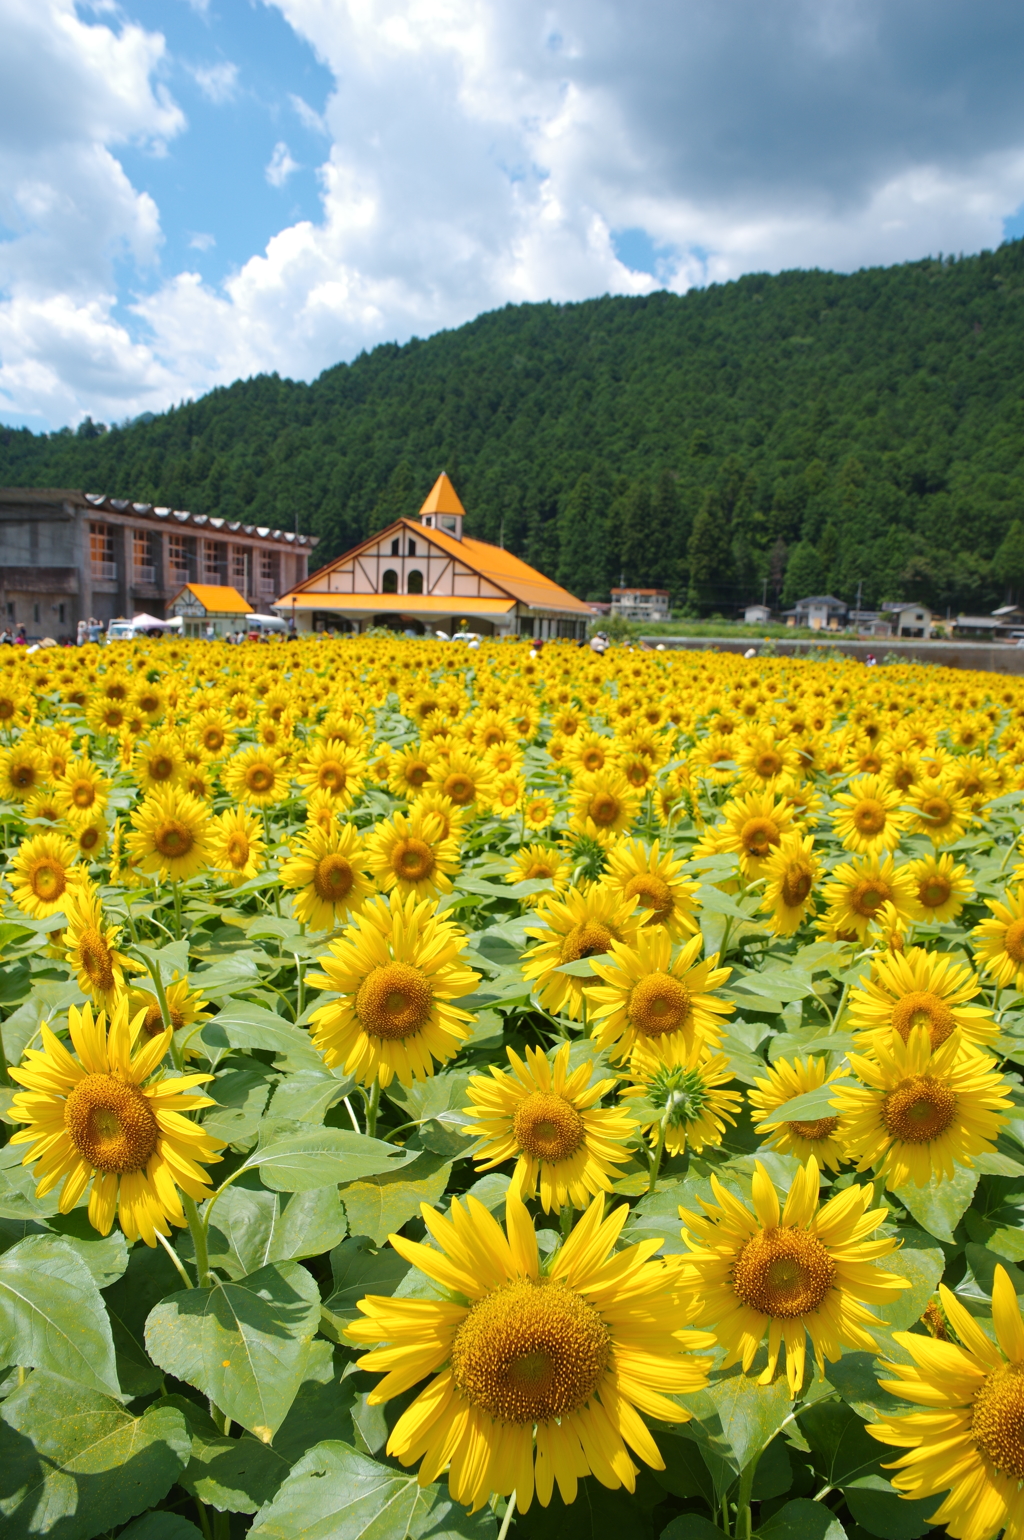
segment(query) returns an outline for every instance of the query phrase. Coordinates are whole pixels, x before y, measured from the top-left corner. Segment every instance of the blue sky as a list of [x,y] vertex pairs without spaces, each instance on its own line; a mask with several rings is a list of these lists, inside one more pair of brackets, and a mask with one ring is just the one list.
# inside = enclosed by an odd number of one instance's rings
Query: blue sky
[[424,335],[510,301],[676,290],[761,270],[820,265],[840,270],[993,246],[1024,231],[1024,109],[1018,83],[1024,50],[1024,10],[1012,0],[654,0],[0,0],[0,421],[47,429],[85,416],[119,421],[265,369],[304,379],[381,341]]

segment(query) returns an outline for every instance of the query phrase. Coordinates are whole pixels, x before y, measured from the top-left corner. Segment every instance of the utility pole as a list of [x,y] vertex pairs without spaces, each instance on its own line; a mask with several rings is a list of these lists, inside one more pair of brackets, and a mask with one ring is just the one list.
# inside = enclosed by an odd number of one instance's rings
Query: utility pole
[[856,602],[856,607],[858,627],[860,623],[861,599],[862,593],[862,578],[858,583],[857,597]]

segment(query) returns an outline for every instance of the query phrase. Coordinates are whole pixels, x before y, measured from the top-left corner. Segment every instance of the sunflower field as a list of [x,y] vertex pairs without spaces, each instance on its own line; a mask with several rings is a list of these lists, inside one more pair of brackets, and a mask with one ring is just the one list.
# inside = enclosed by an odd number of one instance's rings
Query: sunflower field
[[0,1015],[0,1531],[6,1540],[407,1540],[883,1540],[1024,1538],[1024,681],[929,668],[546,646],[317,638],[245,648],[163,640],[49,653],[0,648]]

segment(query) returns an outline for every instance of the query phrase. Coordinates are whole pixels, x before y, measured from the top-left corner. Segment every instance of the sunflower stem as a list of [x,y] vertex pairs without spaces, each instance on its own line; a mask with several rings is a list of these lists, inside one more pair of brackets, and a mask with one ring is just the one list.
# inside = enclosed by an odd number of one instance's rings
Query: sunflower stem
[[305,1010],[305,996],[304,961],[298,953],[292,953],[296,963],[297,977],[297,1000],[296,1021],[300,1020]]
[[654,1194],[663,1157],[671,1108],[669,1105],[660,1121],[659,1128],[658,1142],[650,1160],[650,1173],[648,1189],[648,1194]]
[[347,1096],[342,1099],[352,1123],[354,1130],[357,1134],[363,1132],[360,1128],[353,1108],[351,1102]]
[[149,970],[160,1007],[165,1030],[171,1030],[172,1035],[170,1040],[169,1049],[173,1064],[178,1071],[182,1070],[184,1061],[182,1051],[174,1036],[173,1023],[162,979],[159,963],[151,963]]
[[156,1229],[155,1233],[158,1241],[164,1249],[172,1263],[184,1282],[186,1287],[191,1290],[194,1286],[184,1267],[173,1248],[160,1231]]
[[172,884],[173,890],[175,918],[175,939],[182,940],[182,916],[180,890],[180,883],[176,880]]
[[186,1216],[195,1251],[195,1263],[199,1288],[206,1287],[209,1275],[209,1258],[206,1227],[200,1217],[194,1200],[184,1191],[181,1195],[182,1206]]
[[204,1537],[204,1540],[213,1540],[212,1534],[209,1522],[207,1507],[197,1495],[194,1499]]
[[381,1088],[379,1078],[375,1078],[370,1094],[366,1099],[366,1134],[372,1138],[376,1137],[376,1130]]
[[508,1500],[508,1503],[498,1535],[497,1540],[506,1540],[515,1511],[517,1493],[514,1488]]
[[736,1516],[734,1531],[735,1540],[751,1540],[752,1530],[751,1502],[752,1490],[758,1464],[763,1450],[758,1450],[752,1459],[741,1472],[737,1497]]

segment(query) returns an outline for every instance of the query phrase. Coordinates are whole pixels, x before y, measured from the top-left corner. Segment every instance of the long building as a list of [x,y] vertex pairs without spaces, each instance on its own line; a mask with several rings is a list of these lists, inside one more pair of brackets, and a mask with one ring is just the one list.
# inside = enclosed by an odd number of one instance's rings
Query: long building
[[0,626],[25,626],[29,640],[74,636],[79,619],[104,621],[142,611],[165,619],[166,607],[187,583],[234,587],[254,608],[266,611],[279,594],[305,581],[317,538],[144,503],[66,489],[0,488]]
[[324,566],[283,594],[274,608],[301,631],[361,632],[377,625],[418,634],[468,629],[483,635],[582,638],[592,614],[589,606],[505,549],[463,534],[465,511],[447,474],[442,472],[421,508],[418,522],[404,517]]

